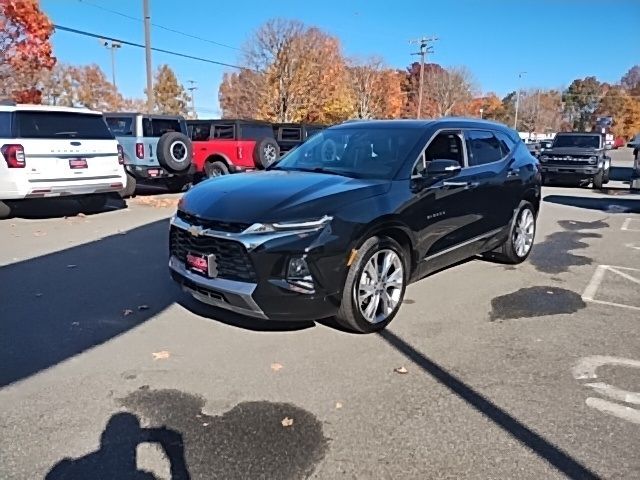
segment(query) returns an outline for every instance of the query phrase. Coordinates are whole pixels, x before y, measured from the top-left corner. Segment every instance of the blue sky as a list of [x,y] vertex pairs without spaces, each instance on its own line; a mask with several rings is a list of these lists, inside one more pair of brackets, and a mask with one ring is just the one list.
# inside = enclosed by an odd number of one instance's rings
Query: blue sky
[[[319,27],[340,38],[346,56],[380,55],[390,67],[404,68],[416,58],[410,55],[415,49],[408,41],[424,34],[440,37],[430,61],[446,66],[465,66],[472,72],[479,88],[484,92],[494,91],[501,95],[516,89],[518,72],[526,71],[521,87],[564,87],[576,78],[593,75],[604,81],[615,82],[634,64],[640,64],[640,0],[455,0],[451,1],[369,0],[325,0],[316,2],[287,0],[262,1],[150,0],[152,23],[238,48],[260,24],[273,17],[293,18]],[[142,0],[41,0],[42,8],[56,24],[143,44],[143,23],[95,8],[95,5],[142,18]],[[197,81],[196,106],[201,117],[216,116],[218,112],[217,91],[223,73],[227,68],[153,52],[154,70],[160,63],[169,63],[184,84],[189,80]],[[55,55],[63,62],[75,64],[97,63],[111,77],[110,53],[95,39],[60,31],[53,36]],[[153,27],[152,42],[154,46],[233,64],[239,61],[239,51],[183,36]],[[117,83],[121,91],[128,97],[142,97],[145,84],[144,49],[126,46],[117,51]]]

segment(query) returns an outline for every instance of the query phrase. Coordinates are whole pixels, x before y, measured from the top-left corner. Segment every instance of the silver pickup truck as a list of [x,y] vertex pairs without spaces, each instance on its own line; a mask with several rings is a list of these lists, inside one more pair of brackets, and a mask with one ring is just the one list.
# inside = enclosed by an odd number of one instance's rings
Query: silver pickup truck
[[104,113],[107,124],[124,151],[124,163],[127,174],[127,185],[122,196],[132,196],[138,183],[162,185],[173,191],[181,191],[191,180],[193,175],[192,156],[192,144],[187,134],[187,126],[184,117],[126,112]]

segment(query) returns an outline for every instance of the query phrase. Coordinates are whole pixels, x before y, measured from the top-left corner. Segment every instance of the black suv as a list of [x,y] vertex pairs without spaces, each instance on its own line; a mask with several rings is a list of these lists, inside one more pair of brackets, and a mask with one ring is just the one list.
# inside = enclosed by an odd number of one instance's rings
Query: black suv
[[434,121],[367,121],[347,123],[321,131],[262,173],[219,177],[200,184],[185,194],[170,225],[170,268],[173,278],[199,301],[262,319],[309,320],[335,316],[343,325],[358,332],[371,332],[384,328],[399,311],[408,284],[442,268],[478,254],[486,254],[512,264],[524,261],[532,249],[540,201],[541,179],[537,160],[531,155],[517,133],[499,124],[479,120],[445,119]]
[[539,157],[544,183],[551,183],[555,181],[571,182],[581,184],[587,184],[592,182],[594,189],[601,189],[604,184],[608,183],[611,159],[606,154],[606,148],[604,143],[605,137],[598,133],[585,133],[572,132],[556,134],[551,147],[546,149]]
[[273,125],[274,134],[277,142],[280,148],[280,153],[284,154],[303,143],[309,137],[327,127],[326,126],[315,124],[306,124],[282,123]]

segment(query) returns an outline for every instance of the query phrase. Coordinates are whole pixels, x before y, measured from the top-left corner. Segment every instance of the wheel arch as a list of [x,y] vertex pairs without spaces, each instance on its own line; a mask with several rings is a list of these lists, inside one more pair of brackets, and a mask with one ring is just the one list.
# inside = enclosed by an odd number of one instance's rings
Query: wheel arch
[[204,164],[211,163],[218,161],[220,161],[224,163],[227,167],[231,167],[231,162],[227,156],[221,153],[213,153],[208,156],[205,160],[203,166],[203,170],[204,168]]
[[369,238],[373,236],[381,236],[391,238],[400,244],[407,254],[410,264],[411,275],[415,272],[418,264],[418,254],[415,245],[415,241],[410,229],[405,225],[398,221],[393,219],[386,219],[369,226],[359,237],[360,239],[354,248],[359,249],[362,244]]

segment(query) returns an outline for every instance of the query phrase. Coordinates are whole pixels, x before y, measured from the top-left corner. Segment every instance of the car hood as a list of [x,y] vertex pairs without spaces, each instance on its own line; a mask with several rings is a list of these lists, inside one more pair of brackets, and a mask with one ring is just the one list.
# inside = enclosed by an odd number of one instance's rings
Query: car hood
[[384,193],[390,188],[391,182],[387,180],[365,180],[320,173],[269,171],[228,175],[208,180],[194,187],[185,194],[181,202],[181,209],[187,213],[204,219],[235,223],[245,223],[306,220],[332,214],[342,206]]
[[600,149],[591,148],[573,147],[561,147],[557,148],[553,148],[545,149],[545,155],[564,155],[568,156],[575,155],[596,155],[600,154],[604,150]]

